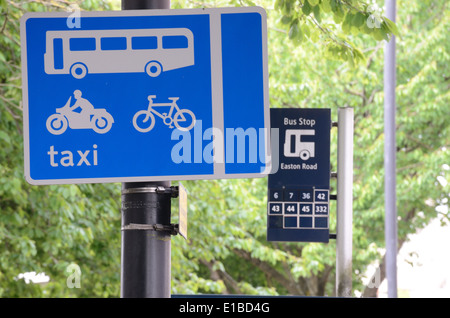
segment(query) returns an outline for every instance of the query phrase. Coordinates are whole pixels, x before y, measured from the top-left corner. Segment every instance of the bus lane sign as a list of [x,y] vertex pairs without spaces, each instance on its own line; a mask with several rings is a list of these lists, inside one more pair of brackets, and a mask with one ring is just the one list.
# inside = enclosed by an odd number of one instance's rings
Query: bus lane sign
[[207,179],[263,177],[270,172],[270,148],[267,131],[270,127],[268,88],[266,12],[260,7],[234,8],[107,11],[103,12],[82,12],[75,16],[69,12],[26,13],[21,20],[24,124],[24,155],[25,177],[30,184],[55,184]]

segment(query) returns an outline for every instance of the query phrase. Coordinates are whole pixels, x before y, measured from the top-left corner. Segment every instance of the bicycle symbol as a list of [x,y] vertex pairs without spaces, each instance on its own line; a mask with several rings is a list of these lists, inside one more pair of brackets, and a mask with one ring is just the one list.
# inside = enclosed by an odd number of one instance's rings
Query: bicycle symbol
[[[149,132],[155,125],[155,114],[162,119],[165,125],[169,126],[169,128],[174,128],[173,123],[176,128],[182,131],[188,131],[194,127],[196,120],[194,113],[187,109],[180,109],[176,103],[179,99],[179,97],[173,97],[167,98],[172,101],[168,103],[154,103],[153,100],[157,95],[149,95],[148,98],[149,102],[148,109],[139,111],[133,116],[133,125],[136,130],[143,133]],[[154,107],[162,107],[170,107],[169,113],[161,113],[155,110]],[[177,110],[173,115],[175,109]]]

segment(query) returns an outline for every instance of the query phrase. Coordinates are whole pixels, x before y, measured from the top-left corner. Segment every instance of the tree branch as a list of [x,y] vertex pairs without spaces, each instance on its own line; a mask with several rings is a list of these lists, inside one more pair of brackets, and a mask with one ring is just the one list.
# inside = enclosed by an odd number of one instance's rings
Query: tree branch
[[288,293],[295,295],[304,294],[304,291],[300,287],[298,283],[282,274],[265,262],[251,257],[251,254],[243,250],[237,249],[233,249],[233,252],[238,256],[250,262],[264,272],[265,274],[279,282],[281,285],[287,289]]
[[230,289],[231,289],[233,293],[237,294],[241,294],[242,293],[238,283],[233,279],[231,275],[224,271],[219,269],[214,269],[214,263],[206,261],[207,260],[201,259],[200,258],[200,262],[208,268],[211,274],[211,279],[215,281],[222,280],[226,286],[227,287],[223,294],[230,294],[229,288]]

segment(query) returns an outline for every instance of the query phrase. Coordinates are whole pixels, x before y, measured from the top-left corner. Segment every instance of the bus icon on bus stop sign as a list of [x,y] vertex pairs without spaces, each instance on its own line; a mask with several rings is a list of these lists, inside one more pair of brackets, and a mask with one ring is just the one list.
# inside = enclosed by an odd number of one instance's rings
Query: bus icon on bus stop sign
[[144,72],[153,77],[157,77],[163,72],[194,65],[194,41],[193,34],[188,28],[174,28],[172,29],[142,29],[120,30],[91,30],[47,31],[46,36],[45,70],[46,74],[71,74],[74,78],[83,79],[87,74]]
[[[305,142],[301,140],[301,137],[305,135],[315,135],[315,130],[311,129],[287,129],[285,134],[284,151],[284,157],[299,157],[303,160],[307,160],[312,157],[313,159],[315,156],[315,142]],[[294,142],[291,140],[294,139]]]

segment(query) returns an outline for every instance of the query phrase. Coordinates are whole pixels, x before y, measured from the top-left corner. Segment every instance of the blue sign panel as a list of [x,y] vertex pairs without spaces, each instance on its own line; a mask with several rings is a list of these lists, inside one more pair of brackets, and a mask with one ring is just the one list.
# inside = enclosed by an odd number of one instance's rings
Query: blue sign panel
[[331,118],[330,109],[271,109],[271,129],[278,129],[278,140],[272,140],[272,145],[278,144],[279,154],[279,165],[277,171],[268,176],[268,215],[267,240],[273,241],[329,242],[329,209],[330,167],[330,140]]
[[28,13],[21,19],[24,120],[25,174],[28,181],[33,184],[87,183],[261,177],[270,172],[270,164],[268,135],[269,121],[266,14],[262,8],[221,8],[215,9],[117,11],[109,12],[82,12],[75,18],[69,13]]

